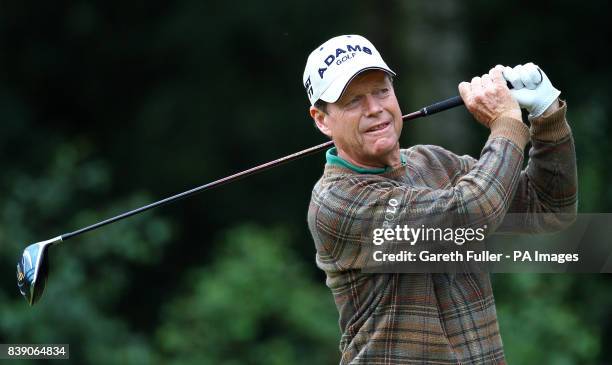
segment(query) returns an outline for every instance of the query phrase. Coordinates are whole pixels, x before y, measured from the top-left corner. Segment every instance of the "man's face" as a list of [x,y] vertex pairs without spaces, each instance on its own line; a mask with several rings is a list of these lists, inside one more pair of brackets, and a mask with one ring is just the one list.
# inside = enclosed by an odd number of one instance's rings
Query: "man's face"
[[332,138],[338,150],[339,156],[356,165],[367,167],[380,167],[393,165],[399,162],[399,139],[403,124],[400,110],[391,81],[383,71],[374,70],[364,72],[351,81],[341,98],[335,103],[327,105],[327,111],[323,112],[311,106],[310,112],[317,125],[322,132]]

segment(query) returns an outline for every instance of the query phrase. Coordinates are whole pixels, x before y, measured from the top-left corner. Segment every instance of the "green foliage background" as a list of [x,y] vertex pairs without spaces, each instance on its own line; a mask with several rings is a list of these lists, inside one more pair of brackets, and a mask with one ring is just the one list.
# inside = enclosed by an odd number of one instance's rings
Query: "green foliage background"
[[[610,182],[610,87],[612,74],[603,50],[610,41],[609,2],[505,2],[471,1],[231,2],[213,1],[135,2],[78,0],[47,2],[22,1],[0,3],[0,343],[70,343],[72,364],[334,364],[339,361],[337,314],[323,274],[314,265],[314,250],[305,219],[310,192],[325,163],[320,154],[92,232],[51,250],[51,276],[41,303],[29,309],[15,288],[15,264],[25,245],[74,230],[110,216],[325,141],[309,119],[301,78],[307,54],[323,41],[337,34],[358,33],[370,38],[399,75],[394,85],[405,113],[457,93],[456,85],[500,63],[510,65],[532,61],[542,66],[569,104],[568,115],[576,140],[579,168],[580,212],[609,212],[612,206]],[[612,296],[610,275],[493,274],[502,335],[509,364],[612,364]],[[438,144],[457,153],[478,155],[487,135],[465,110],[457,109],[405,125],[402,144]]]

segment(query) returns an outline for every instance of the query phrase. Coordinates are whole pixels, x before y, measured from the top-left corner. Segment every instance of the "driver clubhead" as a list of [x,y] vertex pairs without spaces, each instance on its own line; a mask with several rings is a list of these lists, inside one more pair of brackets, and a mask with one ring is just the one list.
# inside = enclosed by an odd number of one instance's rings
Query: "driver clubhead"
[[30,306],[34,305],[42,296],[46,284],[49,267],[49,261],[47,252],[48,246],[62,241],[61,236],[53,239],[32,244],[25,249],[20,260],[17,264],[17,282],[19,290]]

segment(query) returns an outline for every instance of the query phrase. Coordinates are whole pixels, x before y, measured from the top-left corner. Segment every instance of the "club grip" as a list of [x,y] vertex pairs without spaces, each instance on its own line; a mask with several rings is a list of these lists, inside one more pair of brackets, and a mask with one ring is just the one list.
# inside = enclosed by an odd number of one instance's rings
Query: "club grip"
[[421,109],[422,116],[433,114],[464,104],[463,100],[460,96],[456,96],[433,104],[428,106]]
[[[445,110],[459,106],[465,104],[460,96],[455,96],[428,106],[421,109],[420,112],[423,116],[434,114]],[[506,81],[506,85],[507,85],[509,89],[513,89],[512,84],[508,81]]]

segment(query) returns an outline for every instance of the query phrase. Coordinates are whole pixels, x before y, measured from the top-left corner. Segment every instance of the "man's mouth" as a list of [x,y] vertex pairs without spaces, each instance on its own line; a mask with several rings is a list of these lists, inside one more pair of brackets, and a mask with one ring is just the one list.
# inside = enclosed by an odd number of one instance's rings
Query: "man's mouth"
[[371,133],[383,130],[390,126],[391,122],[389,121],[381,123],[380,123],[373,126],[369,128],[364,132],[366,133]]

